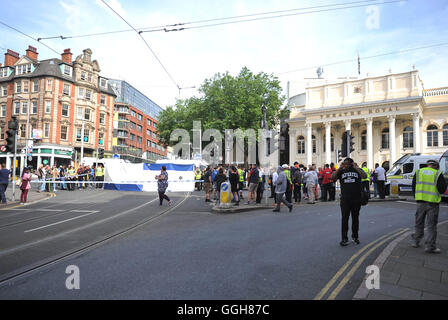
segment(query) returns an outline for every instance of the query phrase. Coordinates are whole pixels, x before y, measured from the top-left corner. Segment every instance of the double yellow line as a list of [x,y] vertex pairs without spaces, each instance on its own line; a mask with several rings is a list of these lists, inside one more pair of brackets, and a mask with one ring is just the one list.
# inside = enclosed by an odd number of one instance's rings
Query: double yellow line
[[386,242],[408,231],[410,229],[406,228],[407,229],[399,229],[385,235],[373,241],[361,249],[350,258],[339,270],[327,284],[319,293],[313,300],[322,300],[323,298],[338,280],[347,269],[355,260],[359,256],[364,252],[365,252],[345,276],[339,283],[335,289],[329,294],[327,300],[334,300],[363,262],[371,253]]

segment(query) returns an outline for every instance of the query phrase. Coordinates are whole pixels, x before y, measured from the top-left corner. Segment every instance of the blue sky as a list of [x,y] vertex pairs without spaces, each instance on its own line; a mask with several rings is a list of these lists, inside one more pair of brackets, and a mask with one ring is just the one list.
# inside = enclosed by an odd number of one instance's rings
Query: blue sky
[[[372,7],[362,7],[220,26],[176,32],[161,32],[145,33],[144,37],[158,57],[180,87],[199,87],[205,78],[228,71],[235,75],[245,65],[254,72],[264,71],[278,76],[283,86],[290,80],[292,95],[301,92],[306,84],[304,78],[315,77],[315,68],[295,73],[289,71],[311,67],[349,59],[357,59],[358,51],[361,58],[361,76],[386,74],[390,68],[394,72],[409,71],[414,64],[418,70],[426,88],[448,86],[448,45],[378,58],[364,60],[363,57],[410,48],[448,42],[448,0],[412,0],[386,4],[378,4],[389,0],[372,1]],[[44,41],[58,52],[71,47],[75,59],[86,48],[92,49],[94,59],[98,60],[103,76],[125,79],[163,107],[174,104],[176,98],[184,98],[197,94],[196,89],[183,89],[180,94],[173,82],[167,75],[136,33],[129,32],[111,35],[62,40],[56,39]],[[0,0],[2,15],[0,20],[34,37],[65,36],[128,29],[126,24],[98,0],[14,1]],[[206,0],[186,1],[164,1],[108,0],[109,4],[121,14],[136,28],[162,25],[200,20],[355,1],[351,0],[321,0],[295,1],[291,0],[217,1]],[[23,54],[29,45],[37,47],[40,59],[55,57],[55,53],[38,43],[0,25],[0,54],[8,48]],[[357,76],[357,63],[355,62],[324,67],[324,77],[331,79],[347,76]]]

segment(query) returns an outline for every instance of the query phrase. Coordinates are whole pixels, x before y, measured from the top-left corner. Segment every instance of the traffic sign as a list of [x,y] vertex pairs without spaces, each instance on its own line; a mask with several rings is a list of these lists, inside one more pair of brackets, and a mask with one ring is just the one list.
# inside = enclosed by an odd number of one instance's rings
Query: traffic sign
[[113,154],[112,158],[115,159],[120,159],[120,155],[118,154]]
[[7,150],[6,146],[5,145],[1,145],[3,146],[0,146],[0,151],[2,152],[6,152]]

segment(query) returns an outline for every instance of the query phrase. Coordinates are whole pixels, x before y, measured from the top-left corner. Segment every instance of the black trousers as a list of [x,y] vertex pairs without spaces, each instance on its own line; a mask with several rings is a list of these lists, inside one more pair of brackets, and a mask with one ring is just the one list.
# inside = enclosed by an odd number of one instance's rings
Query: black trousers
[[370,182],[368,181],[363,181],[362,183],[363,189],[368,193],[368,197],[370,200]]
[[330,183],[328,189],[329,197],[328,201],[335,201],[335,196],[336,190],[335,185],[334,183]]
[[331,199],[331,193],[332,184],[330,183],[328,184],[322,184],[322,191],[321,200],[324,201],[330,201]]
[[263,195],[263,191],[264,191],[262,183],[259,183],[256,191],[256,203],[261,203],[261,200]]
[[385,197],[385,181],[381,180],[377,180],[377,184],[379,196],[382,199],[386,198]]
[[170,198],[164,193],[166,192],[162,192],[160,191],[158,192],[159,196],[160,205],[162,205],[164,199],[168,201],[170,201]]
[[295,202],[301,202],[301,184],[294,184],[294,189],[293,191]]
[[341,228],[341,236],[342,240],[348,240],[348,235],[349,223],[350,215],[352,220],[352,238],[358,238],[359,236],[358,231],[359,233],[359,215],[361,206],[360,202],[356,201],[344,200],[342,198],[340,204],[342,217]]
[[291,185],[288,181],[287,185],[288,183],[287,189],[285,193],[286,201],[290,203],[292,202],[292,183]]

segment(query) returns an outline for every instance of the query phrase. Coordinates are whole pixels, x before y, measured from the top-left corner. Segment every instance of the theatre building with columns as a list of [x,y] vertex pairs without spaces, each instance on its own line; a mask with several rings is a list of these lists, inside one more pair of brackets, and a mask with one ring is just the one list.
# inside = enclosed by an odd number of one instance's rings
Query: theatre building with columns
[[319,167],[332,162],[336,163],[337,149],[341,148],[343,131],[350,130],[354,140],[354,150],[350,156],[361,166],[364,162],[371,170],[377,162],[387,168],[402,156],[411,153],[434,155],[441,154],[448,149],[448,87],[426,89],[417,69],[408,72],[387,74],[380,76],[334,81],[323,80],[307,87],[304,93],[290,98],[290,116],[287,122],[289,126],[289,151],[290,163],[297,162],[308,165],[313,164]]

